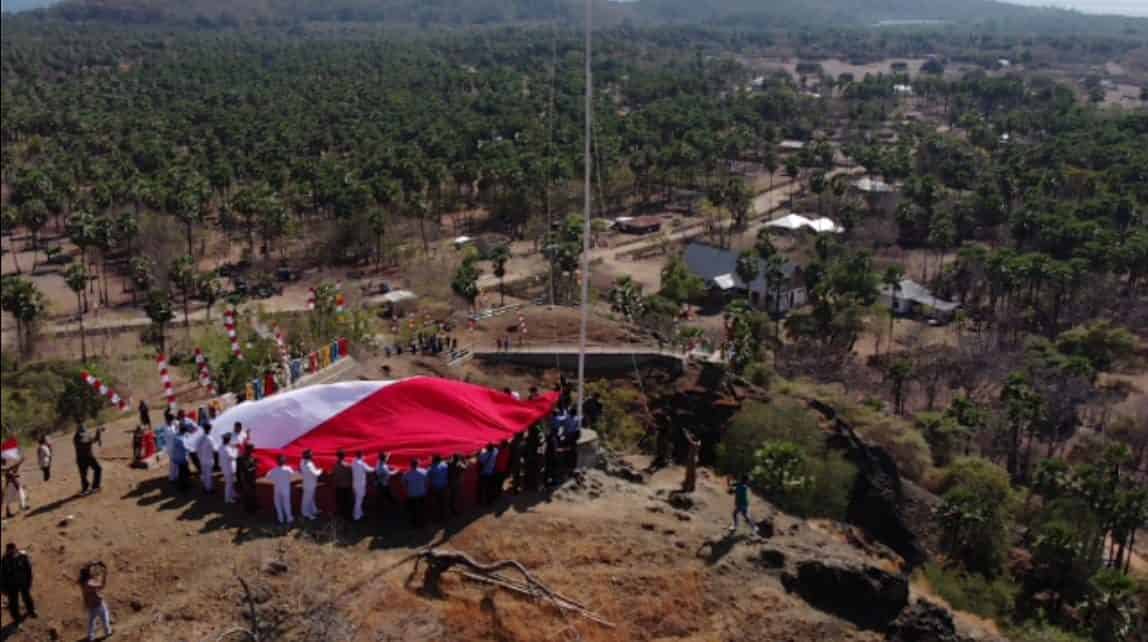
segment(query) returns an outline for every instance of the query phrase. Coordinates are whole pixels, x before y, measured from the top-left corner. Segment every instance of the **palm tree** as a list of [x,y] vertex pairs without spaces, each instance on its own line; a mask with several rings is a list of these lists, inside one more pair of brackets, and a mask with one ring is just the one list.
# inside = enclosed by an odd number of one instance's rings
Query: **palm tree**
[[886,354],[890,351],[893,343],[896,315],[896,300],[901,291],[901,281],[903,277],[903,269],[899,266],[889,266],[884,273],[882,277],[883,284],[889,288],[890,298],[889,333],[889,337],[887,343]]
[[67,286],[76,294],[78,320],[80,329],[82,362],[86,363],[87,359],[86,352],[86,337],[84,323],[85,306],[83,299],[83,293],[89,281],[89,276],[87,268],[83,263],[72,263],[65,272],[65,279]]
[[382,264],[383,246],[383,240],[387,222],[386,217],[386,212],[382,207],[376,206],[368,210],[367,215],[367,223],[371,230],[375,235],[376,245],[375,249],[376,269],[381,269]]
[[752,291],[753,283],[759,275],[759,260],[756,254],[752,251],[746,250],[739,255],[736,262],[735,270],[738,277],[742,281],[746,288],[747,293],[752,297]]
[[21,354],[25,354],[28,347],[32,326],[44,309],[44,303],[43,296],[33,283],[17,276],[5,276],[0,279],[0,308],[11,313],[16,320],[18,349]]
[[473,310],[479,291],[477,281],[482,272],[475,266],[476,260],[472,257],[467,257],[459,267],[451,283],[452,290],[457,294],[467,300]]
[[887,380],[893,385],[894,407],[894,412],[899,415],[904,415],[904,392],[905,386],[913,374],[912,364],[907,359],[899,359],[889,367],[886,373]]
[[36,266],[36,251],[40,250],[39,243],[39,236],[42,229],[47,223],[49,219],[50,213],[44,202],[38,199],[25,202],[20,212],[20,218],[21,222],[30,232],[32,236],[33,259],[33,264],[31,269],[34,273]]
[[[15,208],[8,206],[3,206],[0,210],[0,230],[5,234],[14,236],[15,228],[20,222],[19,214]],[[14,239],[9,244],[15,270],[17,275],[22,273],[18,260],[18,253],[15,246]]]
[[492,263],[494,276],[499,279],[500,305],[505,305],[504,280],[506,273],[506,264],[511,256],[509,247],[505,245],[500,245],[492,251],[490,259]]
[[159,332],[160,352],[166,353],[166,326],[174,317],[170,303],[170,296],[166,290],[152,289],[148,293],[145,311],[147,315]]
[[197,278],[195,262],[189,255],[174,260],[169,273],[173,284],[181,293],[187,336],[189,343],[191,338],[190,333],[189,300],[190,295],[196,289]]

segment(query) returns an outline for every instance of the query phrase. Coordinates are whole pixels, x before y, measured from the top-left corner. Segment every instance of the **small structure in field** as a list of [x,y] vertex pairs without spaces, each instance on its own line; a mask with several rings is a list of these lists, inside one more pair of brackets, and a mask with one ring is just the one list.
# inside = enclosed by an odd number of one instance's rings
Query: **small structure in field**
[[655,233],[661,229],[662,221],[660,218],[653,216],[641,216],[637,217],[621,217],[615,220],[614,225],[615,229],[624,233],[640,235]]
[[845,229],[836,224],[833,220],[826,217],[822,217],[815,219],[811,219],[798,214],[789,213],[785,216],[769,222],[765,224],[766,227],[791,231],[796,231],[804,229],[810,230],[816,233],[841,233]]
[[895,314],[902,316],[913,316],[918,315],[944,323],[951,321],[955,316],[960,304],[938,298],[927,288],[910,279],[902,279],[896,288],[885,285],[881,286],[880,293],[882,301],[889,305]]

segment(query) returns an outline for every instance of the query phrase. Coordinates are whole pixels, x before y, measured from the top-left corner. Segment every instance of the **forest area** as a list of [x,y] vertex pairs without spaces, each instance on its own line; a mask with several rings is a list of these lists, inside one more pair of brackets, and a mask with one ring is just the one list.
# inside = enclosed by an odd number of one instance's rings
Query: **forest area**
[[[1148,641],[1148,93],[1148,23],[975,3],[920,16],[962,24],[870,30],[858,2],[780,3],[751,20],[749,4],[664,1],[603,7],[604,26],[595,32],[592,170],[595,243],[616,218],[673,212],[688,222],[656,238],[658,287],[644,287],[608,254],[600,264],[624,275],[607,285],[591,281],[600,312],[647,343],[688,353],[700,344],[719,344],[722,381],[763,391],[777,403],[746,402],[727,424],[703,433],[703,462],[726,476],[746,475],[771,503],[799,517],[843,520],[856,469],[826,447],[816,418],[786,399],[831,403],[892,457],[903,478],[937,497],[927,525],[933,555],[918,571],[951,606],[994,621],[1007,638],[1024,642]],[[583,57],[576,6],[525,0],[469,3],[311,3],[293,15],[277,3],[189,3],[180,10],[140,3],[75,3],[4,20],[0,50],[4,346],[4,427],[27,438],[107,415],[102,399],[76,377],[85,368],[116,385],[129,379],[111,358],[89,358],[84,321],[104,307],[141,319],[139,354],[180,353],[190,373],[192,308],[206,313],[251,299],[235,285],[236,265],[254,266],[253,289],[279,271],[352,270],[382,275],[449,253],[452,267],[419,276],[416,285],[442,290],[441,307],[477,313],[486,274],[491,297],[526,301],[506,281],[549,283],[550,304],[577,304],[582,245]],[[741,283],[763,282],[774,308],[739,297],[724,299],[706,327],[681,311],[713,307],[713,290],[680,257],[692,224],[713,247],[735,253]],[[349,333],[356,344],[387,334],[391,324],[362,308],[336,328],[337,284],[315,285],[312,322],[282,318],[293,354]],[[642,451],[639,392],[629,382],[620,388],[596,383],[606,403],[604,437],[614,448]],[[220,336],[206,349],[221,389],[239,391],[282,347],[255,336],[245,361]],[[909,279],[957,309],[949,320],[891,310]],[[815,212],[840,224],[840,233],[788,235],[761,224],[781,212]],[[473,218],[473,231],[507,238],[505,250],[451,254],[452,221]],[[69,360],[38,357],[53,328],[75,322],[82,353]],[[783,312],[777,304],[789,264],[799,264],[804,304]],[[47,270],[63,279],[58,302],[33,278]],[[881,68],[876,73],[828,72],[830,61]],[[982,10],[997,12],[995,28],[965,24]],[[756,211],[754,200],[776,192],[782,204]],[[1115,106],[1110,100],[1122,84],[1140,91]],[[514,260],[539,266],[535,274],[509,274]],[[856,185],[887,185],[896,202]],[[390,28],[420,22],[421,33]]]

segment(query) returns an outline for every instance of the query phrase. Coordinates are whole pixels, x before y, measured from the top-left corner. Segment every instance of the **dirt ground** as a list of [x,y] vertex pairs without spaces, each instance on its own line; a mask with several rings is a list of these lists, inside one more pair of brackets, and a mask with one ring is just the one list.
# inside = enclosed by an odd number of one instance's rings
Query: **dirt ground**
[[[90,497],[77,497],[78,482],[66,436],[57,437],[53,481],[43,484],[28,471],[32,510],[5,522],[3,538],[27,550],[36,568],[34,594],[40,615],[10,640],[78,639],[84,632],[83,610],[74,580],[83,562],[102,559],[109,568],[108,597],[118,640],[163,642],[212,640],[242,623],[246,608],[238,576],[249,582],[263,625],[276,627],[272,639],[307,639],[309,627],[346,631],[346,640],[369,642],[380,640],[875,640],[880,638],[808,607],[751,563],[744,535],[707,548],[726,528],[730,500],[721,483],[703,472],[695,509],[688,513],[672,510],[663,497],[681,481],[681,469],[663,469],[646,485],[632,484],[594,472],[583,487],[573,485],[550,494],[507,497],[492,510],[464,515],[443,525],[412,531],[391,515],[373,515],[367,524],[345,528],[325,519],[315,525],[285,529],[275,526],[268,510],[251,517],[195,490],[183,496],[168,489],[163,468],[144,471],[129,469],[126,424],[109,425],[101,455],[104,466],[103,491]],[[452,575],[444,582],[445,595],[434,600],[419,593],[420,577],[412,577],[412,552],[431,544],[464,552],[480,560],[517,559],[553,589],[580,601],[616,627],[609,628]],[[814,538],[818,535],[794,521],[794,537]],[[755,511],[772,511],[758,502]]]

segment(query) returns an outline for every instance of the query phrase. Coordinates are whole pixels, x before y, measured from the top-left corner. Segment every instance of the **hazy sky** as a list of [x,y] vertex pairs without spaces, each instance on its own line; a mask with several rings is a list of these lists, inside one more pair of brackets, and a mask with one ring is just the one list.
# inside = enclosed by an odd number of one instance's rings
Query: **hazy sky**
[[1040,6],[1051,6],[1075,9],[1083,12],[1126,15],[1148,17],[1148,0],[1006,0],[1016,4]]

